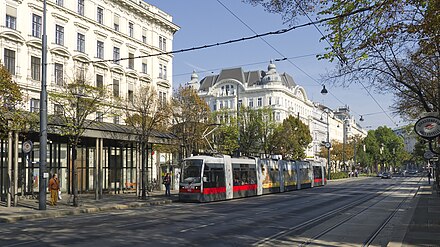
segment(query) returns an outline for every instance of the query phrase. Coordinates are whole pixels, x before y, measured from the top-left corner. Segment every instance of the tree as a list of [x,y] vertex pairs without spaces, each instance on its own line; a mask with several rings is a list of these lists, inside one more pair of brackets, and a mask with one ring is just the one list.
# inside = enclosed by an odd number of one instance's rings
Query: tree
[[133,127],[133,131],[135,132],[141,147],[142,161],[141,163],[142,167],[142,188],[141,195],[142,199],[146,199],[147,171],[147,151],[149,140],[154,130],[165,130],[170,121],[171,111],[170,105],[166,99],[159,99],[159,93],[151,84],[147,84],[140,87],[134,94],[123,101],[125,111],[125,123],[129,126]]
[[436,0],[418,1],[394,0],[377,1],[373,0],[365,1],[357,0],[349,1],[311,0],[300,0],[296,1],[286,0],[273,1],[269,0],[243,0],[255,5],[260,4],[268,11],[281,14],[286,23],[294,24],[299,16],[314,15],[319,19],[334,17],[321,23],[325,30],[323,40],[328,42],[327,52],[319,56],[320,59],[327,59],[331,61],[338,61],[338,65],[333,73],[328,77],[332,82],[347,86],[353,83],[361,82],[369,87],[376,88],[380,92],[390,92],[395,94],[397,103],[395,109],[403,117],[411,118],[418,117],[421,111],[431,112],[440,109],[440,78],[439,74],[440,46],[440,21],[438,17],[440,12],[440,2]]
[[7,69],[2,65],[0,63],[0,139],[7,137],[9,131],[14,130],[20,130],[25,129],[29,114],[25,114],[20,108],[23,103],[23,96],[19,86],[15,81],[13,81],[11,76]]
[[64,85],[49,93],[50,100],[54,103],[55,107],[54,115],[50,116],[53,129],[63,136],[67,136],[72,149],[72,169],[73,177],[72,181],[73,199],[73,206],[77,207],[79,205],[78,198],[78,172],[77,165],[75,161],[77,157],[77,149],[86,130],[92,125],[99,121],[98,117],[103,117],[111,108],[109,98],[108,89],[101,87],[95,87],[90,80],[86,78],[84,70],[81,69]]
[[283,155],[283,158],[290,159],[304,159],[306,156],[305,151],[307,147],[313,140],[311,136],[309,127],[305,124],[298,118],[291,116],[285,119],[280,127],[275,130],[275,135],[277,142],[275,152]]
[[211,121],[210,116],[211,112],[209,107],[205,101],[199,97],[196,90],[190,87],[184,87],[180,86],[174,95],[172,104],[173,108],[173,116],[174,124],[172,128],[173,132],[180,140],[180,144],[183,148],[182,153],[182,157],[187,157],[198,152],[206,147],[206,141],[204,140],[202,135],[205,129],[210,125]]
[[237,117],[231,116],[231,112],[226,110],[221,110],[213,113],[213,119],[216,119],[219,124],[220,124],[218,128],[214,133],[214,142],[216,146],[217,151],[224,154],[233,155],[237,151],[239,147],[238,140],[238,136],[239,130],[238,132]]

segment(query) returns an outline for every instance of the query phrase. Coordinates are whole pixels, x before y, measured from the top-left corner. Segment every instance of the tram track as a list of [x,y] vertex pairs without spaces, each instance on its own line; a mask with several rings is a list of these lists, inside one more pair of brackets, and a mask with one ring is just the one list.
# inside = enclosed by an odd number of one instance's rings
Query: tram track
[[[325,221],[329,219],[337,216],[344,212],[348,211],[373,199],[381,196],[384,194],[390,192],[394,188],[400,184],[393,184],[388,188],[384,191],[382,193],[367,197],[361,198],[343,206],[327,212],[302,223],[289,228],[269,237],[263,239],[253,244],[253,246],[263,246],[268,245],[273,242],[277,241],[282,238],[293,233],[298,232],[304,229],[306,229],[312,226],[318,225]],[[320,234],[321,237],[331,230],[324,232],[324,234]],[[346,222],[342,222],[339,226]],[[309,240],[304,242],[309,242],[310,238]],[[314,236],[317,238],[318,236]],[[333,227],[335,228],[338,226]]]
[[[316,241],[327,234],[336,229],[342,226],[354,218],[358,216],[362,213],[373,208],[375,206],[389,197],[394,192],[391,192],[394,189],[396,192],[399,188],[395,189],[393,188],[400,184],[395,184],[390,188],[380,194],[381,195],[374,196],[364,200],[360,200],[356,201],[349,205],[339,210],[332,211],[328,213],[310,220],[302,224],[288,230],[288,232],[281,233],[276,236],[272,236],[254,245],[258,246],[263,245],[270,245],[277,241],[280,241],[281,238],[287,235],[291,235],[291,234],[309,226],[316,226],[320,224],[319,220],[316,218],[326,217],[326,219],[329,219],[331,215],[335,216],[357,206],[352,204],[362,205],[365,202],[388,193],[388,195],[375,202],[367,207],[360,210],[341,220],[335,224],[329,227],[323,231],[308,239],[304,241],[297,246],[306,246],[314,244],[320,245]],[[364,242],[362,246],[369,246],[393,218],[411,196],[414,192],[415,189],[412,189],[408,194],[393,210],[381,223],[367,238]],[[421,179],[416,183],[420,183]]]

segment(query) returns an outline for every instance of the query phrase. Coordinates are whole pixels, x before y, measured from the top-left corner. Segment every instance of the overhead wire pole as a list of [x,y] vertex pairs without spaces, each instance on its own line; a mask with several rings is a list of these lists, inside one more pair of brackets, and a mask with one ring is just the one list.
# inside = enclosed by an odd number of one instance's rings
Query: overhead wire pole
[[42,46],[42,78],[41,82],[40,103],[40,134],[39,163],[39,210],[46,210],[46,178],[48,177],[46,171],[47,147],[47,90],[46,86],[47,82],[47,47],[46,24],[46,0],[43,0],[43,23]]

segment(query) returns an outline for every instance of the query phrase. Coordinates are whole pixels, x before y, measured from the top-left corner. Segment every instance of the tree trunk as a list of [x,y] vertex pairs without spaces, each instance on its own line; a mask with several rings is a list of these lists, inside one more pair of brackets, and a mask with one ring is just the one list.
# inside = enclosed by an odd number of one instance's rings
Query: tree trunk
[[76,144],[72,146],[72,170],[73,176],[72,180],[73,200],[73,205],[74,207],[78,207],[79,206],[78,195],[78,174],[76,165],[77,153],[77,146]]
[[141,144],[141,148],[142,166],[142,186],[141,197],[142,199],[146,199],[146,185],[147,181],[146,170],[146,160],[147,156],[146,151],[145,144],[143,141]]

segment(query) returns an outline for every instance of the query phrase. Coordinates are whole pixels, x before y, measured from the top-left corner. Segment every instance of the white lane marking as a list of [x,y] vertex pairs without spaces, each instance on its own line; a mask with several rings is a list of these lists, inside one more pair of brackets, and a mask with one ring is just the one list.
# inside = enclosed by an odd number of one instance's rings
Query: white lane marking
[[27,245],[27,244],[39,242],[38,240],[31,240],[31,241],[16,243],[7,245],[3,245],[3,247],[10,247],[14,246]]
[[193,230],[198,229],[204,228],[210,226],[215,225],[215,223],[212,223],[208,224],[202,225],[195,227],[189,228],[179,231],[182,233]]

